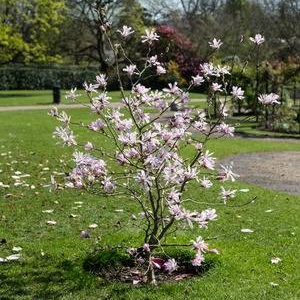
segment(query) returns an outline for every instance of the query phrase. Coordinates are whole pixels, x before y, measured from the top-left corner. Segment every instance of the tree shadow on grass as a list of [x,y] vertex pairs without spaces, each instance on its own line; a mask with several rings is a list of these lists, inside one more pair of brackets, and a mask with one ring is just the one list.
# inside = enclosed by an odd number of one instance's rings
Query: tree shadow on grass
[[[123,281],[119,280],[118,273],[120,270],[120,266],[125,267],[130,269],[133,265],[133,260],[126,253],[113,250],[105,250],[88,255],[85,260],[71,260],[63,258],[53,258],[45,257],[29,262],[24,261],[20,262],[5,263],[0,265],[0,300],[30,299],[38,300],[45,299],[59,299],[66,295],[71,294],[75,295],[85,290],[90,290],[107,289],[107,295],[114,297],[118,297],[118,295],[125,295],[137,286],[132,286],[132,281]],[[217,259],[212,260],[208,258],[203,266],[197,270],[196,274],[188,278],[200,278],[206,274],[210,270],[216,267],[218,263]],[[147,291],[149,285],[142,284],[137,288]],[[190,258],[188,253],[181,255],[182,259]],[[161,282],[174,282],[173,278],[165,280],[161,280]],[[111,274],[110,279],[102,275],[109,273]],[[173,257],[177,258],[174,254]]]
[[43,258],[43,260],[38,260],[30,264],[26,263],[14,263],[14,265],[9,263],[1,265],[0,274],[0,300],[12,300],[17,298],[36,299],[58,299],[64,295],[83,289],[87,284],[88,279],[86,277],[87,274],[83,271],[81,263],[65,259],[58,262],[54,260]]

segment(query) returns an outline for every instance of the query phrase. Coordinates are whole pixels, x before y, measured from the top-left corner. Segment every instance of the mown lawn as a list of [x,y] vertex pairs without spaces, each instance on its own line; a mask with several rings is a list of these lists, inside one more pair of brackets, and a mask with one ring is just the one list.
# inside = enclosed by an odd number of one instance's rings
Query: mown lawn
[[[210,245],[220,250],[220,255],[207,255],[208,269],[201,277],[170,283],[161,284],[156,287],[131,285],[104,281],[85,270],[83,266],[91,252],[98,246],[113,245],[137,246],[141,244],[138,224],[131,220],[131,214],[140,212],[131,201],[94,196],[74,191],[49,192],[49,187],[44,187],[50,182],[50,173],[68,170],[70,149],[61,148],[52,137],[52,133],[57,123],[48,116],[45,111],[0,113],[0,181],[11,186],[9,189],[0,188],[0,239],[5,239],[6,243],[0,244],[0,257],[11,255],[13,246],[23,247],[21,261],[0,263],[0,300],[31,299],[164,299],[272,299],[295,300],[300,298],[299,284],[300,272],[299,254],[300,198],[240,183],[235,184],[236,188],[250,188],[250,193],[241,193],[226,208],[218,201],[216,189],[205,193],[195,186],[191,186],[189,193],[190,198],[203,202],[216,203],[219,217],[206,232],[195,227],[189,234],[179,231],[175,236],[175,242],[189,241],[199,235],[210,239]],[[210,149],[219,157],[244,152],[263,151],[300,150],[299,144],[238,139],[225,140],[218,139],[210,142]],[[30,185],[27,187],[15,187],[11,176],[18,171],[31,176],[21,179]],[[83,109],[69,110],[73,118],[85,121],[92,116]],[[91,231],[91,239],[80,239],[79,234],[82,229]],[[274,256],[280,257],[283,261],[277,265],[271,264],[270,259]],[[241,228],[251,228],[253,233],[242,233]],[[100,225],[95,229],[87,229],[92,222]],[[50,226],[45,223],[49,220],[55,220],[58,224]],[[255,197],[254,202],[247,205],[242,205]],[[42,213],[52,208],[54,213]],[[81,131],[81,138],[85,139],[85,134]],[[79,215],[74,219],[71,214]],[[279,285],[272,287],[271,282]],[[104,143],[100,138],[97,143]]]
[[[13,106],[34,105],[48,105],[53,103],[53,92],[50,90],[14,90],[12,91],[0,91],[0,106]],[[110,101],[116,102],[120,101],[121,97],[120,91],[110,91],[109,95],[113,99]],[[88,102],[88,98],[83,90],[79,90],[78,93],[81,96],[77,99],[82,102]],[[61,103],[68,104],[72,102],[64,97],[68,91],[61,90]],[[194,93],[190,93],[190,98],[193,99],[205,98],[205,94]]]

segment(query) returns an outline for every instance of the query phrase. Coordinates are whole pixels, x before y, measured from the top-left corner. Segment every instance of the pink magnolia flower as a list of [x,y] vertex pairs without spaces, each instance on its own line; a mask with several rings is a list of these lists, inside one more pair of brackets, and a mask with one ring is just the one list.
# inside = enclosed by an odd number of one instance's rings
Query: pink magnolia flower
[[202,155],[199,162],[201,162],[199,163],[205,167],[205,168],[209,169],[214,170],[215,164],[215,159],[216,158],[212,157],[213,153],[209,153],[209,152],[207,149],[206,152],[203,154]]
[[94,131],[98,131],[103,130],[105,125],[103,121],[101,119],[97,119],[96,121],[91,122],[88,126],[89,129]]
[[214,92],[222,91],[222,84],[214,83],[213,82],[211,87]]
[[168,272],[170,274],[178,269],[178,265],[175,259],[173,257],[172,259],[168,259],[163,265],[164,270]]
[[129,65],[124,68],[122,70],[128,74],[128,76],[129,76],[131,77],[134,73],[135,75],[136,65]]
[[174,82],[174,84],[169,83],[169,85],[168,83],[169,88],[165,88],[164,87],[163,92],[172,94],[176,95],[180,93],[181,92],[183,91],[177,86],[177,82]]
[[148,30],[150,29],[146,29],[145,31],[146,35],[143,35],[142,38],[142,43],[143,43],[147,42],[150,46],[155,40],[156,42],[159,38],[159,35],[157,35],[154,29]]
[[228,200],[234,198],[235,196],[236,190],[230,190],[232,189],[225,190],[225,189],[222,185],[221,187],[220,197],[224,202],[224,204],[226,204]]
[[262,35],[258,33],[259,34],[256,34],[254,38],[252,37],[249,38],[251,42],[252,42],[257,45],[258,45],[262,44],[265,40],[264,36],[262,36]]
[[114,191],[116,187],[115,184],[111,179],[111,177],[104,177],[104,178],[101,182],[103,186],[103,190],[107,193],[110,193]]
[[76,140],[75,142],[75,137],[73,133],[69,128],[70,127],[56,127],[55,131],[54,131],[53,135],[59,138],[63,141],[63,145],[69,146],[76,145],[77,145]]
[[68,92],[67,93],[65,97],[66,99],[70,99],[70,100],[74,101],[76,100],[78,96],[81,96],[78,94],[76,94],[77,88],[75,88],[77,87],[73,88]]
[[148,191],[152,185],[153,183],[154,177],[148,174],[143,170],[139,171],[136,177],[136,182],[140,184],[144,189]]
[[197,267],[201,266],[205,259],[204,258],[203,254],[198,252],[195,257],[192,261],[192,265],[194,266],[198,266]]
[[143,247],[142,247],[144,251],[149,252],[150,252],[150,247],[148,243],[144,243]]
[[260,103],[262,103],[264,105],[269,105],[280,104],[280,102],[278,101],[280,97],[278,97],[280,96],[274,93],[269,93],[271,94],[263,94],[259,95],[258,99]]
[[219,124],[221,125],[216,126],[216,128],[217,132],[226,136],[233,137],[234,135],[235,128],[229,125],[224,123],[223,121],[222,123]]
[[131,145],[131,146],[137,143],[137,133],[135,132],[122,132],[119,136],[118,140],[123,144],[126,145]]
[[157,55],[153,55],[155,56],[151,56],[147,61],[150,65],[157,66],[161,64],[158,62],[158,58]]
[[86,92],[88,93],[97,92],[98,84],[89,84],[85,82],[84,81],[83,87],[84,87]]
[[133,91],[141,95],[144,95],[150,91],[150,88],[146,88],[144,85],[138,84],[135,87],[134,85]]
[[200,178],[200,183],[203,187],[208,189],[209,188],[214,184],[208,179],[204,176],[201,180]]
[[198,236],[196,240],[197,241],[191,241],[193,242],[193,246],[195,250],[202,252],[206,253],[209,249],[207,242],[206,244],[205,242],[201,236]]
[[200,85],[205,81],[203,77],[198,74],[199,75],[193,76],[192,75],[192,79],[193,85],[198,86]]
[[166,72],[167,72],[165,68],[160,65],[158,65],[156,69],[157,76],[158,75],[166,74]]
[[211,48],[215,49],[219,49],[223,43],[220,39],[213,38],[213,39],[212,41],[208,43]]
[[229,180],[231,180],[233,183],[239,175],[232,171],[233,166],[232,165],[226,166],[221,165],[222,170],[220,171],[218,175],[218,179],[223,182]]
[[100,74],[96,76],[96,81],[98,85],[98,87],[103,87],[104,89],[107,85],[107,78],[105,74]]
[[234,86],[233,85],[231,93],[233,97],[233,98],[240,99],[240,100],[244,99],[244,92],[240,87]]
[[121,34],[120,35],[124,38],[126,38],[133,33],[134,33],[134,30],[132,30],[132,27],[129,27],[125,25],[123,25],[122,30],[118,29],[117,32]]

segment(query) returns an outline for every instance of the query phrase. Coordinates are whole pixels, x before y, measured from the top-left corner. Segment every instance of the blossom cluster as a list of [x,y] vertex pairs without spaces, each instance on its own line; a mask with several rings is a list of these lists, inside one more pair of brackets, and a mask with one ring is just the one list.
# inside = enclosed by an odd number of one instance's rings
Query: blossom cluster
[[[75,166],[67,178],[67,187],[89,190],[92,186],[104,194],[113,194],[117,191],[138,203],[148,224],[143,252],[152,251],[160,242],[173,224],[183,227],[193,227],[195,223],[202,229],[207,229],[209,222],[217,219],[216,209],[208,208],[197,211],[190,210],[185,207],[187,186],[193,181],[197,188],[205,190],[211,188],[215,182],[234,181],[238,175],[234,173],[231,166],[222,166],[220,171],[216,172],[216,162],[212,152],[206,149],[206,142],[211,136],[226,137],[234,137],[234,127],[225,123],[226,111],[226,102],[221,107],[216,121],[212,121],[207,113],[200,109],[190,109],[190,99],[188,91],[182,90],[176,82],[169,83],[167,87],[159,91],[145,86],[140,82],[139,77],[134,81],[135,75],[141,75],[148,69],[155,67],[157,76],[167,72],[158,60],[157,54],[145,57],[145,69],[139,71],[136,65],[130,62],[121,69],[132,79],[132,88],[129,94],[122,92],[122,102],[113,107],[107,92],[107,75],[99,74],[92,83],[84,83],[84,87],[90,102],[90,111],[95,118],[88,124],[76,123],[101,137],[100,141],[87,141],[80,145],[69,126],[76,125],[65,112],[60,112],[55,108],[49,113],[63,124],[55,129],[54,135],[62,140],[64,146],[77,146],[81,151],[75,150],[73,157]],[[229,87],[225,80],[230,74],[230,67],[204,63],[200,65],[201,72],[191,78],[190,89],[206,83],[210,86],[213,94],[224,93],[233,100],[244,98],[244,91],[238,86]],[[209,248],[202,238],[198,237],[191,245],[196,251],[196,255],[192,262],[193,266],[201,266],[206,252],[218,252]],[[152,28],[141,37],[141,41],[151,47],[160,38]],[[235,197],[236,190],[225,189],[222,185],[219,197],[224,203]],[[169,272],[177,270],[177,262],[173,259],[164,262],[164,269]],[[130,27],[125,26],[117,32],[125,39],[134,32]],[[77,99],[76,89],[72,89],[67,96],[73,101]],[[181,150],[188,146],[192,153],[189,158],[183,155]],[[210,46],[218,49],[223,43],[215,38]],[[170,115],[169,110],[174,104],[180,109]],[[113,150],[104,146],[109,143],[115,146]],[[155,110],[153,115],[148,109]]]

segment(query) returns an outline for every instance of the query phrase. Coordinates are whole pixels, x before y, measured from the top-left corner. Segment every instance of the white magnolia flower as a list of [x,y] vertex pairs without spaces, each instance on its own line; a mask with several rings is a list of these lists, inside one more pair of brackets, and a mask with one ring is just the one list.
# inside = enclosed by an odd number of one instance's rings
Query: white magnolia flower
[[150,29],[146,29],[145,31],[146,35],[143,35],[142,38],[142,43],[148,42],[147,43],[151,44],[154,42],[152,41],[157,41],[159,39],[159,35],[157,35],[154,29],[148,30]]
[[262,44],[265,40],[264,36],[262,36],[262,35],[258,33],[259,34],[256,34],[254,38],[252,37],[249,38],[251,42],[252,42],[257,45],[258,45]]
[[234,86],[233,85],[231,93],[233,97],[233,98],[240,99],[240,100],[244,99],[244,92],[240,87]]
[[125,25],[122,28],[122,30],[117,30],[118,34],[119,32],[120,34],[123,38],[125,38],[132,34],[133,32],[134,34],[134,30],[132,30],[132,27],[129,27]]
[[212,41],[208,43],[211,48],[215,49],[219,49],[223,43],[220,39],[213,38],[213,39]]

